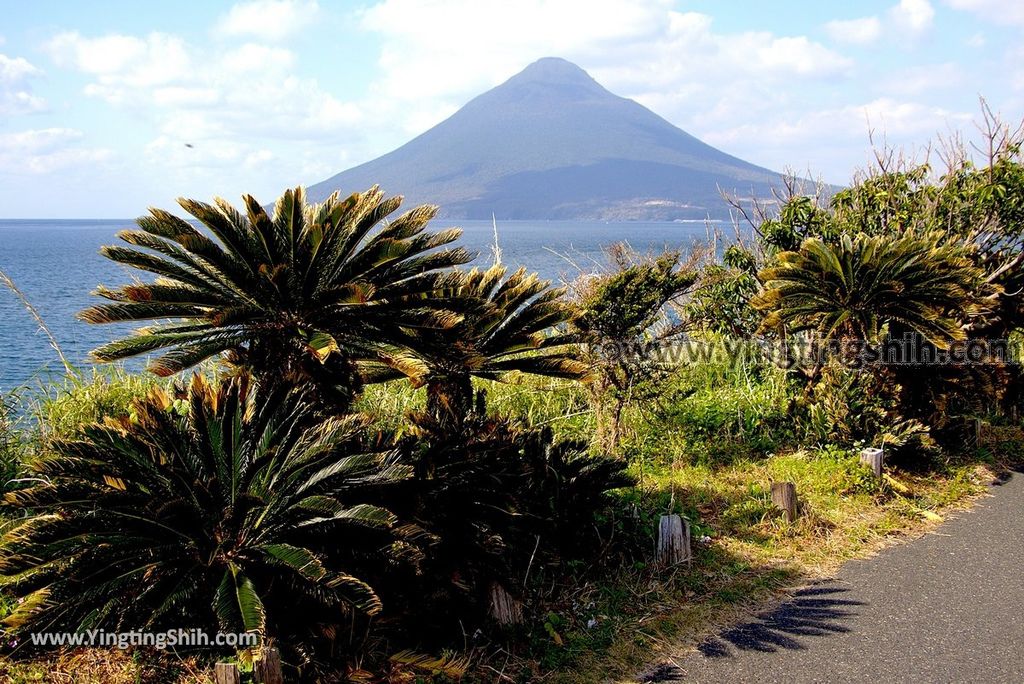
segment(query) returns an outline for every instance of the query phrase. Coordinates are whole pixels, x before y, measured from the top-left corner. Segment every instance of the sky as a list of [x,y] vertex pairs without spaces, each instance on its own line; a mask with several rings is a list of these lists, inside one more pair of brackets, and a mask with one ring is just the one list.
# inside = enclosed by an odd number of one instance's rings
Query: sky
[[686,131],[735,156],[778,171],[795,171],[841,185],[868,161],[873,138],[918,154],[939,135],[974,131],[981,96],[1009,121],[1024,117],[1024,3],[1017,0],[901,0],[848,2],[731,0],[383,0],[379,1],[285,0],[143,2],[131,1],[0,1],[0,218],[123,218],[141,215],[149,205],[173,209],[176,196],[237,199],[247,192],[270,204],[284,188],[312,184],[391,150],[446,118],[478,93],[499,84],[541,56],[559,56],[575,62],[615,94],[633,98]]

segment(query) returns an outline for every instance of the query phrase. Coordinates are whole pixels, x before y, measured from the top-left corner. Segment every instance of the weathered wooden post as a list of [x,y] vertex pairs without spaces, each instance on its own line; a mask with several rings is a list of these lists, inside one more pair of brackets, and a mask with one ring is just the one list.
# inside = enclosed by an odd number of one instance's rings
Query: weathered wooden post
[[675,565],[690,561],[692,557],[691,550],[691,538],[689,521],[676,514],[660,516],[657,552],[658,561],[665,565]]
[[490,585],[489,596],[489,614],[500,626],[506,626],[523,623],[522,607],[522,603],[510,594],[500,583],[495,582]]
[[258,684],[283,684],[284,680],[279,650],[275,647],[263,647],[260,651],[259,657],[253,661],[253,680]]
[[866,448],[861,451],[860,456],[860,462],[868,466],[873,472],[876,477],[880,478],[882,475],[884,456],[884,451],[879,448]]
[[977,447],[983,446],[983,422],[980,418],[976,418],[974,421],[975,443]]
[[791,482],[773,482],[771,485],[771,499],[774,505],[783,511],[785,519],[787,523],[793,523],[797,516],[797,511],[798,503],[795,484]]
[[241,684],[241,676],[237,665],[233,663],[217,663],[214,667],[214,680],[215,684]]

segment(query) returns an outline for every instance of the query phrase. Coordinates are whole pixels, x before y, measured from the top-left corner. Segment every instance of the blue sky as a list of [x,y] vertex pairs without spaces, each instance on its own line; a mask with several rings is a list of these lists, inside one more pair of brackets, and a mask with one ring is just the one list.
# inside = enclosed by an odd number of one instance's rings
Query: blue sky
[[972,133],[980,95],[1009,121],[1024,117],[1024,3],[1007,0],[896,0],[859,3],[647,0],[390,0],[359,2],[301,0],[153,3],[0,0],[0,217],[131,217],[151,205],[171,208],[176,196],[237,198],[246,191],[270,202],[287,186],[312,183],[391,150],[451,114],[474,95],[501,82],[541,56],[558,56],[573,60],[615,93],[636,99],[685,130],[734,155],[777,170],[807,171],[830,182],[844,183],[869,157],[868,128],[880,139],[918,152],[939,134]]

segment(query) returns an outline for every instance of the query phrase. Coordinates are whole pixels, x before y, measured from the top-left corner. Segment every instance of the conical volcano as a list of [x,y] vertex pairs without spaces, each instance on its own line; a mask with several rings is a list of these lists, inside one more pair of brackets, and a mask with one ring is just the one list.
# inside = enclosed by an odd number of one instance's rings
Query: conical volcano
[[335,190],[352,193],[378,183],[389,193],[406,195],[407,204],[440,204],[442,217],[490,220],[492,213],[502,219],[655,220],[726,218],[729,210],[720,193],[766,197],[780,175],[710,147],[636,102],[609,92],[579,67],[563,59],[545,57],[503,83],[473,99],[446,120],[388,154],[338,174],[309,188],[310,197],[319,201]]

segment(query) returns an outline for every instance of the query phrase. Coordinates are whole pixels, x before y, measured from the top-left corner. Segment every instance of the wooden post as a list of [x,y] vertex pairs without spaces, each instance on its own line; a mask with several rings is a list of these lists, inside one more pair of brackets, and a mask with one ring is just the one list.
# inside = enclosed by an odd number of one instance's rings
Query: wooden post
[[523,619],[522,608],[522,603],[510,594],[500,583],[495,582],[490,585],[489,596],[489,614],[500,626],[508,626],[522,623]]
[[232,663],[217,663],[214,667],[214,680],[215,684],[241,684],[241,679],[239,670],[236,664]]
[[983,435],[983,422],[980,418],[976,418],[974,422],[975,438],[976,446],[983,446],[983,441],[982,437]]
[[873,472],[875,476],[880,478],[882,474],[884,455],[883,450],[878,448],[866,448],[861,451],[860,456],[860,462],[868,466]]
[[671,566],[690,561],[692,557],[691,550],[690,525],[688,521],[675,514],[660,516],[657,552],[658,561],[663,564]]
[[284,680],[279,650],[275,647],[265,647],[260,650],[260,654],[258,659],[254,660],[253,667],[253,680],[258,684],[283,684]]
[[773,482],[771,485],[771,499],[774,505],[783,511],[786,522],[790,523],[794,522],[797,516],[797,508],[798,504],[795,484],[791,482]]

